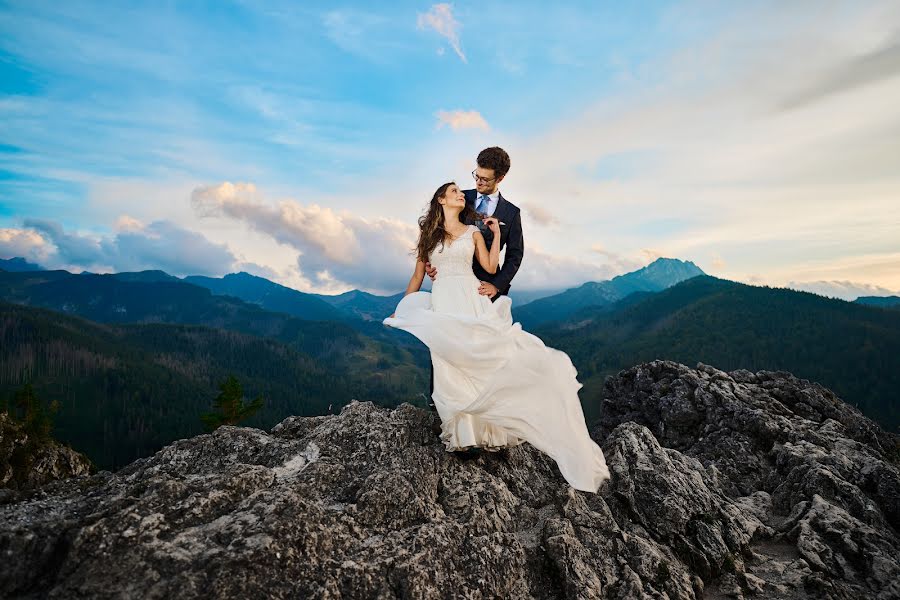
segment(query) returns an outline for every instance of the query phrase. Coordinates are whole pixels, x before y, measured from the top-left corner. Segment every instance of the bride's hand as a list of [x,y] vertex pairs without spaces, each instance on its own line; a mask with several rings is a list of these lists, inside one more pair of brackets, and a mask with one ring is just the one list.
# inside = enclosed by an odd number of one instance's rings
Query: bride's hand
[[430,262],[426,262],[425,265],[426,274],[434,281],[437,273],[437,269],[433,266],[432,266]]
[[499,222],[497,218],[491,217],[486,217],[483,221],[495,235],[500,234]]

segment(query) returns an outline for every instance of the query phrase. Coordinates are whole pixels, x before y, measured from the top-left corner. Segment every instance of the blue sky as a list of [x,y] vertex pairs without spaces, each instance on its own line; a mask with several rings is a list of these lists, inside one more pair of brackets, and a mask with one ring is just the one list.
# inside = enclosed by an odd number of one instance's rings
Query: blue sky
[[21,255],[51,267],[98,271],[163,268],[177,275],[248,270],[303,290],[337,293],[355,287],[383,293],[401,291],[409,277],[416,218],[437,185],[452,178],[466,185],[478,150],[497,144],[509,150],[514,166],[500,190],[525,211],[526,257],[514,284],[521,289],[568,286],[637,269],[661,255],[693,261],[710,274],[751,283],[794,287],[847,298],[900,291],[900,113],[900,11],[896,3],[733,3],[729,2],[561,3],[384,3],[215,2],[101,3],[29,1],[0,3],[0,256]]

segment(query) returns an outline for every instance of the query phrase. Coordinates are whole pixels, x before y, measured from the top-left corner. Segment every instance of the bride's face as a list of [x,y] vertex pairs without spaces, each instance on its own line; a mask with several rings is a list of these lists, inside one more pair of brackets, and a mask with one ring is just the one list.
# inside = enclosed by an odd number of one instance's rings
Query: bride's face
[[465,206],[465,198],[464,194],[457,185],[453,184],[446,189],[444,196],[439,202],[449,207],[459,207],[461,208]]

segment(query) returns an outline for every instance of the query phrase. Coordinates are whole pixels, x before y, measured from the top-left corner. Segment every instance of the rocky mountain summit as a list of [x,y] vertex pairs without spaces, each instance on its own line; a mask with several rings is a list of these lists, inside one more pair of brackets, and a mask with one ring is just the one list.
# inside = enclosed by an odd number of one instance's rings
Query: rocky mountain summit
[[900,448],[898,440],[821,386],[782,372],[720,371],[701,363],[694,369],[670,361],[655,361],[625,370],[607,380],[602,419],[590,429],[605,451],[613,478],[596,495],[569,489],[552,460],[527,444],[467,460],[446,451],[430,428],[437,415],[406,404],[392,410],[355,400],[337,415],[288,418],[267,432],[245,427],[221,427],[213,433],[180,440],[116,472],[59,480],[36,490],[11,492],[0,506],[0,548],[3,552],[0,596],[8,598],[464,598],[790,598],[813,599],[900,598]]

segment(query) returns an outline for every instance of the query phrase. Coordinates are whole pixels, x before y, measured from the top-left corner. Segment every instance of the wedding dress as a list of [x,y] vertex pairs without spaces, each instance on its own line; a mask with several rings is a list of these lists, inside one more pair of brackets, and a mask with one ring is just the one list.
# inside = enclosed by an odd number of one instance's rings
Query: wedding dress
[[472,225],[455,241],[436,247],[428,259],[438,271],[431,291],[407,294],[399,303],[394,316],[384,320],[383,324],[410,332],[429,347],[434,368],[434,391],[432,397],[442,422],[441,438],[448,452],[476,446],[489,451],[518,445],[526,441],[555,460],[564,478],[576,489],[595,492],[610,475],[602,451],[589,435],[578,396],[580,387],[575,367],[566,353],[550,347],[512,321],[510,298],[502,294],[494,303],[486,296],[478,294],[479,282],[472,269],[475,246],[472,234],[478,227]]

